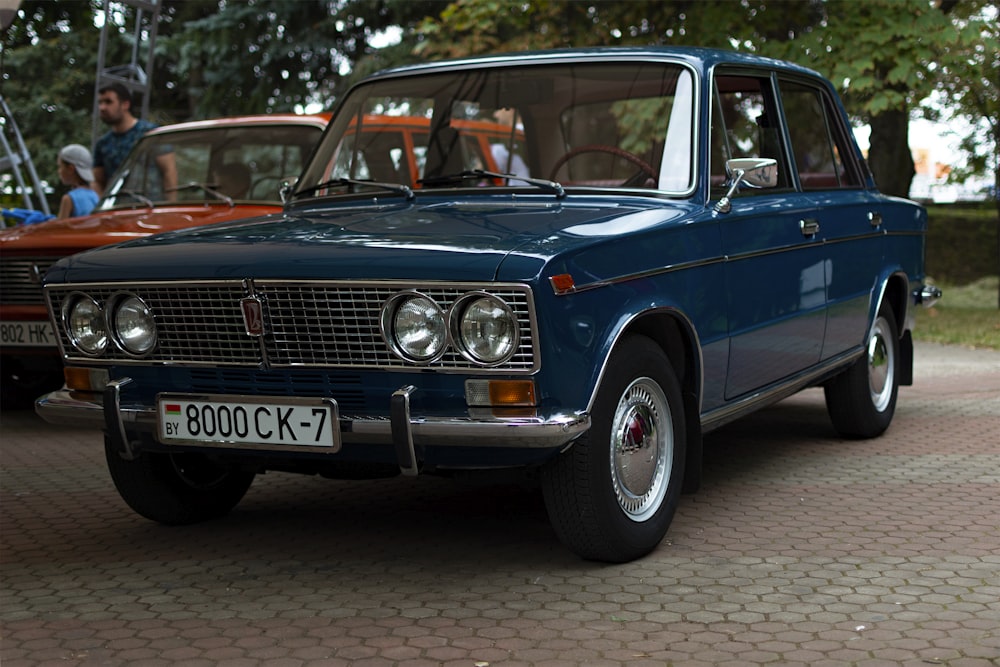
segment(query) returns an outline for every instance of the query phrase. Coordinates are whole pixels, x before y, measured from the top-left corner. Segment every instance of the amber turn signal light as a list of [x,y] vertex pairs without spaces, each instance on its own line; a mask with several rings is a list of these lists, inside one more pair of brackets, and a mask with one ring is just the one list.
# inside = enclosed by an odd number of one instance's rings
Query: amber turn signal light
[[64,367],[64,377],[67,389],[78,391],[103,391],[108,381],[108,374],[106,370],[77,367]]

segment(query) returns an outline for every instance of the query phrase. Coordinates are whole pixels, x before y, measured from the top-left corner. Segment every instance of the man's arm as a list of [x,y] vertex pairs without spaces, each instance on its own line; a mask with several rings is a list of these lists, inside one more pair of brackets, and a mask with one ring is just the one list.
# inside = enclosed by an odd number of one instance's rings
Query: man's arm
[[100,166],[94,166],[92,169],[94,180],[92,186],[94,190],[98,193],[99,197],[103,197],[107,183],[107,179],[104,168]]
[[178,184],[177,181],[177,171],[174,151],[157,156],[155,160],[161,172],[164,193],[164,197],[168,200],[175,200],[177,195],[176,189]]

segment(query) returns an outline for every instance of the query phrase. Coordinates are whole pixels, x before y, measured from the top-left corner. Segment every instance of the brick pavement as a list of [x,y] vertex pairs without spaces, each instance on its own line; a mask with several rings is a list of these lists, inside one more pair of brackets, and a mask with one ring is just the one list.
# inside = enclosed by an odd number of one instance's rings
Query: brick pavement
[[821,392],[813,389],[707,437],[704,488],[683,500],[667,538],[650,556],[626,565],[584,563],[560,547],[549,527],[538,491],[514,486],[478,486],[431,478],[341,482],[274,473],[257,479],[244,501],[224,520],[190,527],[164,528],[132,514],[119,499],[105,471],[99,433],[47,425],[29,412],[6,411],[0,420],[0,663],[4,667],[119,665],[255,666],[386,665],[817,665],[1000,666],[1000,353],[919,345],[916,385],[902,389],[895,421],[886,436],[869,442],[837,440],[825,415]]

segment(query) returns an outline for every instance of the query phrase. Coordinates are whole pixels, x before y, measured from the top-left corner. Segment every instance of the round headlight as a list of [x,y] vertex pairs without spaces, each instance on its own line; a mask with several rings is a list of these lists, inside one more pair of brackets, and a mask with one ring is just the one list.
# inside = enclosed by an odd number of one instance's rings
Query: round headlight
[[519,331],[516,319],[507,305],[497,297],[487,295],[469,297],[461,306],[461,317],[457,324],[456,336],[462,353],[475,362],[489,365],[501,363],[509,359],[515,351],[519,340]]
[[99,304],[90,296],[83,294],[74,294],[65,304],[63,315],[64,324],[70,341],[76,349],[85,354],[93,356],[101,353],[107,347],[108,335],[104,320],[104,314]]
[[138,297],[131,295],[125,295],[115,303],[114,310],[112,314],[112,325],[116,341],[128,353],[134,355],[142,355],[153,349],[157,341],[157,337],[154,319],[148,306]]
[[421,362],[433,360],[443,354],[447,341],[447,328],[443,311],[432,299],[418,293],[401,294],[387,303],[384,315],[389,321],[383,323],[383,328],[391,345],[396,352],[408,360]]

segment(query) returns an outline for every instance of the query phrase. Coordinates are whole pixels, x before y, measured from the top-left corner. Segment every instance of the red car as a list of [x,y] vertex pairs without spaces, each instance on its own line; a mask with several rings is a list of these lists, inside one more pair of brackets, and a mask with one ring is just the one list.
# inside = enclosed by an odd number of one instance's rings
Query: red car
[[[40,281],[50,266],[63,257],[92,248],[177,229],[241,219],[281,211],[281,184],[297,179],[329,119],[328,115],[293,115],[289,114],[227,118],[176,124],[152,130],[140,140],[109,185],[104,198],[91,215],[18,226],[0,231],[0,368],[4,403],[25,402],[63,385],[62,366],[42,296]],[[176,165],[177,188],[164,189],[159,165],[165,157]]]

